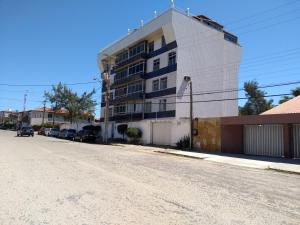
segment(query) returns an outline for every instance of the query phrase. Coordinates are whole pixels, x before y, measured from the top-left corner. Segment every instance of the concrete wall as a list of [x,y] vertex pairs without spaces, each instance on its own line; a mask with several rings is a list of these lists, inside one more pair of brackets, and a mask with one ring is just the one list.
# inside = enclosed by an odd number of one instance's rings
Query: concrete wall
[[[135,127],[141,129],[141,130],[143,134],[141,140],[142,144],[149,145],[147,144],[152,144],[153,139],[152,136],[152,123],[163,122],[167,122],[171,123],[171,128],[169,132],[170,134],[171,140],[171,144],[172,146],[176,146],[176,142],[178,142],[180,138],[184,136],[189,134],[189,120],[187,119],[182,119],[178,120],[170,118],[169,118],[164,119],[150,120],[145,120],[134,122],[115,123],[109,122],[108,130],[109,138],[112,138],[112,129],[114,129],[114,138],[122,138],[123,136],[117,132],[117,126],[121,124],[128,124],[128,127]],[[104,123],[101,123],[102,131],[104,131]]]

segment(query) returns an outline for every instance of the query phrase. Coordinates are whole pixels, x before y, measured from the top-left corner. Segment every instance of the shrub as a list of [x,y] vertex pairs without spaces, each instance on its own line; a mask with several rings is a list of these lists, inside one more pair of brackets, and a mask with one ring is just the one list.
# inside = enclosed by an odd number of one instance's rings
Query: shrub
[[181,138],[176,144],[177,148],[180,149],[184,150],[188,148],[189,148],[190,142],[190,138],[189,136],[185,136]]
[[142,136],[142,131],[138,128],[128,128],[126,131],[126,135],[130,138],[130,142],[133,143],[137,144],[138,142],[139,144],[139,140]]

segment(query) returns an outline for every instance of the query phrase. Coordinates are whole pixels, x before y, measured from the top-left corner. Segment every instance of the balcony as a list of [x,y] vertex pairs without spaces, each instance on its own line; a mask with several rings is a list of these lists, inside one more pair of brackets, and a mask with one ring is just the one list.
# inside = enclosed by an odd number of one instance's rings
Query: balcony
[[126,95],[120,96],[115,96],[115,99],[112,100],[112,104],[115,104],[120,103],[125,101],[136,100],[142,100],[144,95],[144,92],[137,92],[135,93],[131,93]]
[[116,64],[114,67],[114,70],[120,69],[120,68],[135,62],[139,60],[146,60],[148,57],[147,53],[143,52],[144,53],[140,53],[127,59],[117,63]]
[[149,119],[160,118],[175,117],[176,113],[176,111],[175,110],[172,110],[168,111],[163,111],[157,112],[145,113],[144,115],[144,119]]
[[115,79],[113,85],[112,83],[112,88],[115,88],[121,85],[142,79],[144,79],[144,74],[146,73],[142,72],[139,72],[139,73],[131,75],[129,75],[123,78],[119,79]]
[[112,117],[110,117],[110,121],[123,122],[128,121],[126,122],[135,121],[142,120],[143,118],[143,114],[142,112],[140,113],[131,113],[115,115]]

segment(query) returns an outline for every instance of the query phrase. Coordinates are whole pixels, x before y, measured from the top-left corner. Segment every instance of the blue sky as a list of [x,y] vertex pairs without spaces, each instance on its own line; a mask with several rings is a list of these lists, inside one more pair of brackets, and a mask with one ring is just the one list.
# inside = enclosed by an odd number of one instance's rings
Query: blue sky
[[[60,81],[65,83],[92,82],[94,76],[99,76],[96,58],[99,50],[115,40],[126,34],[128,28],[137,28],[141,19],[147,21],[151,19],[155,9],[159,13],[170,7],[170,0],[134,0],[130,1],[70,0],[0,0],[0,84],[54,84]],[[270,84],[300,80],[300,1],[286,0],[254,0],[250,1],[230,0],[225,1],[215,0],[180,0],[174,2],[177,8],[184,9],[189,7],[192,14],[203,14],[223,24],[227,30],[237,35],[243,48],[243,58],[240,73],[240,88],[244,81],[255,79],[261,84]],[[28,94],[27,108],[42,107],[43,92],[51,87],[17,87],[0,85],[0,110],[9,109],[22,110],[24,92]],[[268,94],[278,94],[287,93],[297,85],[292,85],[265,89]],[[86,84],[71,87],[80,93],[85,90],[97,89],[100,84]],[[99,101],[100,95],[99,90],[95,97]],[[240,97],[244,96],[244,92],[240,92]],[[97,106],[97,114],[99,114],[99,106]],[[279,99],[275,97],[275,103]]]

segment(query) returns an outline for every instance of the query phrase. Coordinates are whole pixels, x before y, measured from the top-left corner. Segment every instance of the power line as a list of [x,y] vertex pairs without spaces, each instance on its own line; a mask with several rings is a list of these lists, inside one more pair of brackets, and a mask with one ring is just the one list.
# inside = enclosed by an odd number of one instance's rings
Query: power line
[[250,26],[257,24],[264,23],[267,21],[269,21],[275,18],[275,19],[279,18],[288,14],[289,15],[291,15],[291,13],[299,11],[300,9],[298,8],[299,9],[294,9],[290,11],[288,11],[284,13],[279,14],[271,16],[271,17],[264,18],[261,20],[257,21],[253,23],[248,24],[234,28],[230,28],[233,30],[239,30],[247,28]]
[[[4,83],[0,83],[0,86],[5,86],[22,87],[50,87],[58,85],[56,84],[12,84]],[[94,84],[98,82],[94,81],[92,82],[85,82],[71,83],[67,83],[64,85],[72,86],[81,85],[90,84]]]
[[[199,92],[195,92],[191,95],[195,96],[208,95],[213,94],[217,94],[234,92],[245,91],[245,88],[238,88],[236,89],[232,89],[216,90]],[[300,81],[294,81],[290,82],[280,83],[273,84],[269,84],[258,86],[259,89],[263,89],[268,88],[286,86],[296,84],[300,84]],[[163,99],[170,98],[178,98],[190,96],[190,94],[183,94],[185,95],[180,95],[164,96],[154,97],[150,99],[165,98]]]
[[[198,100],[192,102],[194,103],[204,103],[215,102],[226,101],[241,100],[250,99],[247,97],[238,97],[236,98],[226,98],[218,99],[202,100]],[[259,96],[265,98],[274,97],[287,96],[291,96],[292,94],[290,93],[286,93],[288,94],[279,94],[265,95]],[[177,102],[168,102],[162,104],[189,104],[191,102],[187,101],[179,101]],[[140,105],[144,105],[146,103],[120,103],[120,105],[125,104],[129,105],[132,104]],[[163,103],[159,103],[151,102],[151,104],[158,105],[163,105],[161,104]],[[249,98],[251,99],[255,99],[259,97],[252,97],[254,98]]]
[[230,23],[226,23],[228,24],[226,25],[231,24],[239,23],[248,19],[253,19],[253,17],[257,17],[256,16],[261,14],[265,15],[266,13],[274,11],[278,9],[281,9],[286,6],[291,5],[295,3],[297,3],[300,1],[296,0],[295,1],[291,1],[287,3],[281,4],[272,8],[271,8],[257,12],[253,14],[249,15],[245,17],[243,17],[239,19],[231,21],[228,22]]

